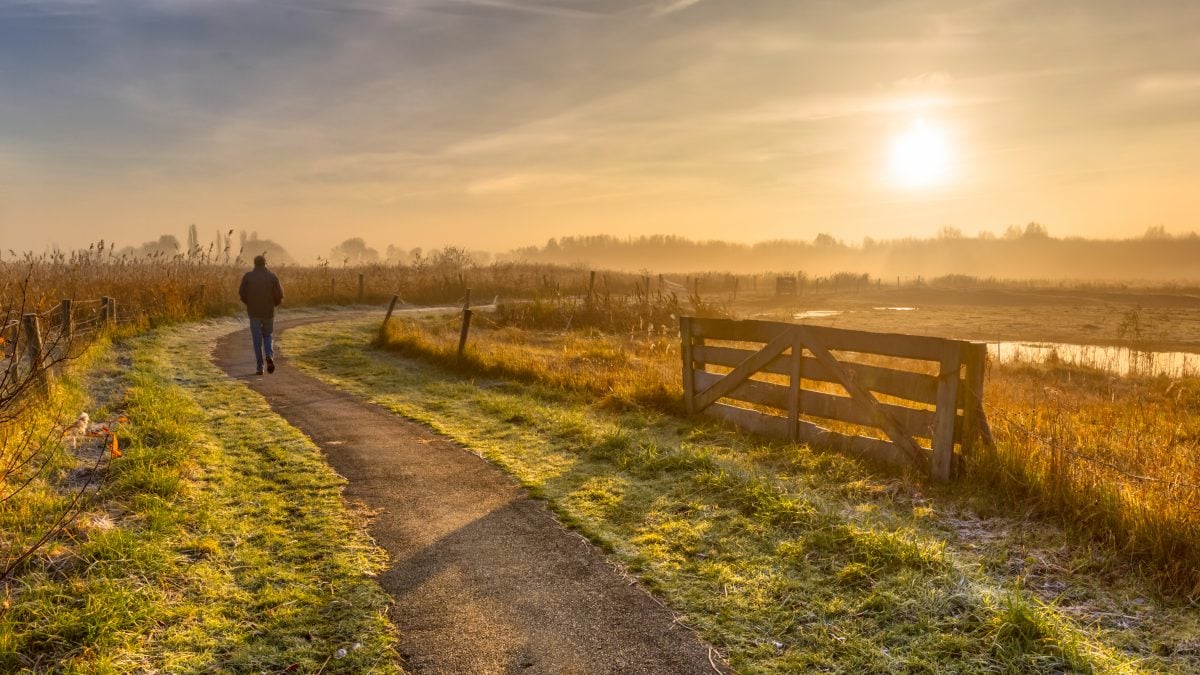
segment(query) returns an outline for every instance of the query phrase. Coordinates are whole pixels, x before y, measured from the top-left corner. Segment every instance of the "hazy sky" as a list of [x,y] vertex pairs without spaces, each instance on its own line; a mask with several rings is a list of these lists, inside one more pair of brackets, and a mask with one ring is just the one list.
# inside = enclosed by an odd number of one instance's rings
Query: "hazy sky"
[[747,241],[832,234],[847,240],[931,234],[948,225],[972,233],[1037,219],[1057,235],[1126,236],[1160,224],[1173,233],[1200,228],[1200,1],[910,0],[892,2],[756,0],[0,0],[0,248],[41,250],[49,241],[70,247],[103,238],[134,244],[197,223],[204,238],[221,228],[256,230],[307,257],[357,233],[375,247],[454,244],[499,251],[565,234],[670,233]]

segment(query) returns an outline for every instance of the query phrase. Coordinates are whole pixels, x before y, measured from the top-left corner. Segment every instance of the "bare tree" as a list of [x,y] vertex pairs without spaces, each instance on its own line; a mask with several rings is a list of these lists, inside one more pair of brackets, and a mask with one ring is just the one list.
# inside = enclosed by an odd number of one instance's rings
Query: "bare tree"
[[433,266],[444,272],[458,272],[468,267],[474,266],[474,260],[466,248],[447,245],[431,254],[429,258]]
[[368,246],[362,238],[354,237],[346,240],[334,247],[330,254],[330,258],[335,261],[340,260],[345,264],[352,265],[372,264],[378,262],[380,258],[377,250]]

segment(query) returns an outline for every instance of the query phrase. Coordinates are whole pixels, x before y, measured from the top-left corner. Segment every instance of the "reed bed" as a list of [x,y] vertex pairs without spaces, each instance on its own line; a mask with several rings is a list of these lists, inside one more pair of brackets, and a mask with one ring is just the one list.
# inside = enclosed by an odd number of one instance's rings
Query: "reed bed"
[[[51,313],[64,297],[85,303],[106,296],[114,297],[121,321],[142,321],[155,324],[227,314],[240,309],[236,288],[250,264],[236,257],[230,265],[223,254],[200,250],[191,255],[137,257],[117,254],[113,245],[101,241],[84,250],[24,256],[0,261],[0,316],[13,318],[22,313]],[[413,264],[346,266],[271,266],[281,278],[288,306],[304,306],[334,304],[386,304],[394,294],[403,302],[415,304],[462,303],[469,288],[474,303],[490,303],[497,299],[588,298],[599,307],[618,295],[647,294],[652,278],[643,275],[614,273],[595,274],[586,269],[544,264],[502,263],[484,266],[472,265],[463,251],[449,247]]]

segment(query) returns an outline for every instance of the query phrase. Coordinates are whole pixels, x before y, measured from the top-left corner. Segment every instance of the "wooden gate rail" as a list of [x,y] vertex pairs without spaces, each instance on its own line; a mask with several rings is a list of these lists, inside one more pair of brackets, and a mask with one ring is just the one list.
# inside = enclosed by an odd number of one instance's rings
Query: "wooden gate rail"
[[[825,446],[890,464],[918,466],[940,481],[949,480],[954,469],[955,444],[962,455],[969,454],[985,423],[982,405],[986,344],[932,337],[876,333],[788,323],[681,317],[684,394],[689,414],[701,412],[733,422],[748,431]],[[849,352],[938,363],[937,375],[844,360],[833,353]],[[888,440],[836,432],[799,418],[803,416],[815,417],[883,430]],[[838,395],[802,387],[804,380],[838,384],[848,395]],[[724,398],[782,411],[782,416],[718,402]],[[789,384],[776,384],[750,378],[759,372],[787,376]],[[931,410],[877,400],[876,394],[935,407]],[[759,343],[759,348],[713,345],[708,341]],[[727,373],[708,372],[707,365],[733,368]],[[930,439],[930,449],[923,448],[914,438]]]

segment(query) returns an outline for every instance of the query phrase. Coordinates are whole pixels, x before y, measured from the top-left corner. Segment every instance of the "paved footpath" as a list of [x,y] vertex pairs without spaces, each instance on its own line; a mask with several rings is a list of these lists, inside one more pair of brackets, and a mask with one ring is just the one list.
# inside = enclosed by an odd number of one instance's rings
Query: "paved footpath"
[[[390,615],[400,633],[400,649],[410,670],[417,673],[714,673],[713,662],[728,670],[693,633],[674,622],[672,614],[617,571],[591,543],[561,527],[542,503],[529,498],[514,479],[477,456],[422,426],[289,367],[285,353],[276,359],[276,374],[255,377],[249,332],[242,330],[220,339],[213,353],[216,364],[266,397],[275,411],[318,443],[333,467],[349,480],[344,496],[379,512],[369,533],[390,555],[390,566],[378,579],[395,600]],[[310,318],[277,323],[277,334],[288,327],[314,321]]]

